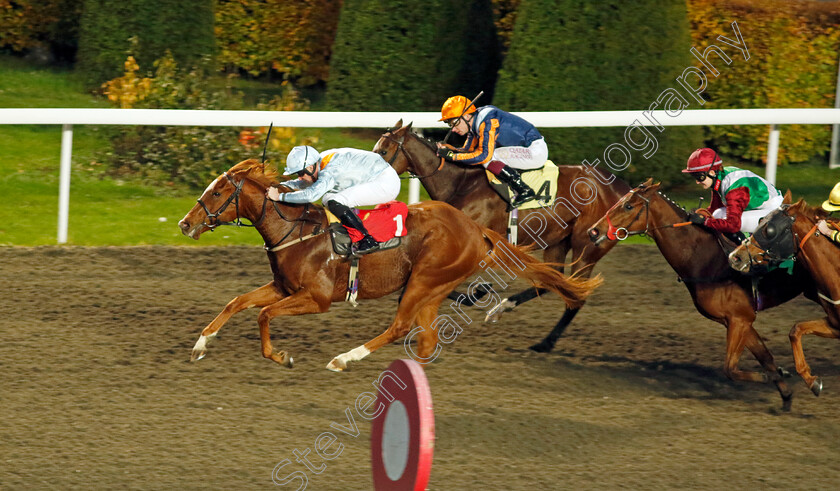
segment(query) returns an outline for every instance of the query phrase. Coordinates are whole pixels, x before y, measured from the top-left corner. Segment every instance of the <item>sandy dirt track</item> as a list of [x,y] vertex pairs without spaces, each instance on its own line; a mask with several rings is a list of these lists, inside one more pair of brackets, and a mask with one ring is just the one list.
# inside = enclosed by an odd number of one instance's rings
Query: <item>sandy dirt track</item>
[[[345,411],[395,357],[405,357],[402,344],[387,346],[342,374],[324,369],[331,358],[370,339],[388,325],[396,308],[396,296],[361,303],[358,309],[340,303],[324,315],[274,319],[271,329],[275,346],[292,352],[296,368],[287,370],[260,357],[256,309],[238,314],[224,327],[204,360],[190,364],[188,355],[200,331],[231,298],[270,281],[267,259],[259,248],[69,248],[0,248],[0,489],[297,489],[300,480],[281,488],[272,483],[272,471],[284,458],[292,461],[278,477],[300,470],[306,473],[310,490],[370,490],[369,423],[356,416],[360,435],[355,437],[330,429],[331,422],[347,425]],[[498,324],[483,324],[483,309],[469,309],[473,321],[427,370],[434,400],[437,438],[430,490],[653,489],[836,489],[840,483],[840,342],[808,337],[804,346],[813,371],[824,378],[825,391],[814,398],[798,377],[789,379],[796,389],[792,412],[785,414],[773,386],[729,382],[723,375],[724,329],[695,312],[688,294],[653,245],[622,245],[615,248],[597,267],[606,279],[551,354],[533,354],[526,347],[542,338],[562,313],[562,303],[554,296],[538,299],[505,316]],[[822,316],[819,307],[801,298],[759,316],[757,326],[779,364],[793,370],[787,334],[794,321]],[[317,474],[295,461],[294,449],[303,452],[325,431],[335,432],[344,448],[338,457],[327,462],[310,452]],[[746,352],[740,367],[757,368],[755,360]]]

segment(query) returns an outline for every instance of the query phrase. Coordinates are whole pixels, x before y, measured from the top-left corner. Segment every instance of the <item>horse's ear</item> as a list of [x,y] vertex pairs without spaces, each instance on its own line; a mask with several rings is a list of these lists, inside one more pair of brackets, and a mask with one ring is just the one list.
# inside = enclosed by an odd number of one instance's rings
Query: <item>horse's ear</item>
[[405,126],[405,130],[408,132],[411,132],[413,123],[413,122],[414,121],[410,122]]
[[792,203],[792,194],[789,188],[784,195],[783,199],[783,203],[785,204],[789,204]]
[[648,178],[646,181],[639,185],[639,188],[645,189],[653,185],[653,180],[652,178]]
[[395,125],[394,127],[390,128],[389,132],[390,131],[392,132],[402,127],[403,123],[403,121],[401,118]]

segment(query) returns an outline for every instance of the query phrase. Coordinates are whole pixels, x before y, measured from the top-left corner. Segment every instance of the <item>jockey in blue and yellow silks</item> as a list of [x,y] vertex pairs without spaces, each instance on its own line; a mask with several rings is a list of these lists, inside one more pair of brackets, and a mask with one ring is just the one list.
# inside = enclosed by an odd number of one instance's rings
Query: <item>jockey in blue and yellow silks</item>
[[372,237],[356,214],[351,208],[355,207],[376,205],[396,199],[400,189],[399,177],[390,165],[374,152],[349,148],[332,149],[320,153],[311,146],[299,146],[293,148],[287,157],[285,175],[295,174],[299,178],[281,183],[294,191],[283,193],[273,186],[268,189],[266,195],[269,200],[291,203],[310,203],[319,200],[346,226],[358,230],[364,237],[354,245],[353,254],[358,256],[377,250],[379,246],[378,242]]
[[462,96],[455,96],[448,99],[442,107],[440,121],[446,122],[456,134],[467,136],[464,146],[459,148],[438,144],[438,155],[446,160],[467,165],[482,165],[512,189],[517,196],[511,204],[516,207],[537,197],[534,191],[522,181],[518,170],[530,170],[542,167],[548,158],[548,151],[543,137],[533,125],[522,118],[490,105],[477,108],[473,107],[468,99]]

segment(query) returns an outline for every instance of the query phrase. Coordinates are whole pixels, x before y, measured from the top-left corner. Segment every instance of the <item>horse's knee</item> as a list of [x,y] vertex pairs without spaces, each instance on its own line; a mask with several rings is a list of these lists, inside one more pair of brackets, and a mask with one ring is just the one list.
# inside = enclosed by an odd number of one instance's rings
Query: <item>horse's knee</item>
[[801,323],[796,323],[791,329],[788,336],[791,343],[796,342],[802,336],[802,332]]

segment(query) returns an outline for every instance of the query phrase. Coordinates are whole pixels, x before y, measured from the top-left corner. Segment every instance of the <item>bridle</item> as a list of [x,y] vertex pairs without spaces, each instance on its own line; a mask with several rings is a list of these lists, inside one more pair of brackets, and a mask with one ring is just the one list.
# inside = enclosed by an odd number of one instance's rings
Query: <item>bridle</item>
[[634,223],[644,210],[646,215],[645,222],[645,229],[641,231],[628,231],[626,227],[615,227],[611,221],[610,214],[615,208],[623,203],[636,193],[636,189],[632,189],[627,195],[617,202],[606,212],[605,217],[608,228],[606,235],[608,239],[622,241],[634,235],[647,235],[650,227],[650,215],[649,210],[650,200],[644,196],[638,195],[645,203],[644,207],[639,209],[638,214],[628,223]]
[[[237,183],[226,171],[224,175],[235,189],[215,213],[211,213],[200,197],[197,201],[203,209],[209,222],[206,221],[202,223],[212,231],[220,225],[233,225],[241,227],[259,227],[265,219],[268,198],[264,196],[260,217],[251,224],[243,223],[240,218],[239,205],[239,196],[247,179],[245,176]],[[290,219],[283,214],[278,202],[273,202],[273,206],[279,217],[287,223],[296,223],[281,239],[272,245],[266,244],[265,249],[274,250],[293,233],[296,228],[300,228],[300,239],[303,239],[303,223],[314,223],[316,227],[311,236],[319,235],[321,222],[308,218],[310,203],[305,204],[303,211],[297,218]],[[221,222],[218,218],[227,208],[232,203],[234,203],[236,214],[236,220],[231,222]]]
[[622,241],[633,235],[649,236],[651,230],[658,230],[668,228],[674,228],[691,225],[691,222],[680,222],[664,225],[651,229],[650,222],[650,199],[641,195],[637,196],[644,201],[644,206],[629,223],[634,223],[640,216],[643,211],[645,212],[645,226],[644,230],[634,231],[628,231],[626,227],[615,227],[612,223],[610,217],[610,213],[617,207],[632,197],[638,191],[638,187],[629,192],[621,199],[612,206],[606,213],[604,217],[608,226],[606,234],[608,239]]
[[[397,145],[397,149],[387,162],[391,166],[396,158],[400,151],[409,163],[413,161],[404,147],[405,137],[404,135],[401,140],[397,140],[390,135],[390,132],[387,132],[381,136]],[[430,177],[437,173],[438,171],[442,170],[445,164],[445,160],[441,157],[441,163],[436,169],[429,174],[423,176],[415,174],[409,170],[409,177],[405,178],[401,177],[401,179],[406,179],[415,178],[422,179]]]
[[[244,178],[237,183],[226,171],[224,175],[235,188],[235,190],[217,210],[215,213],[211,213],[201,198],[197,199],[198,204],[202,207],[209,223],[206,221],[202,223],[212,231],[219,225],[256,226],[257,224],[248,225],[241,222],[239,211],[239,196],[242,190],[245,180]],[[233,201],[235,204],[236,218],[236,222],[221,222],[218,218]],[[263,216],[264,216],[265,205],[263,208]],[[262,222],[262,216],[258,222]],[[212,220],[216,221],[215,225]]]

